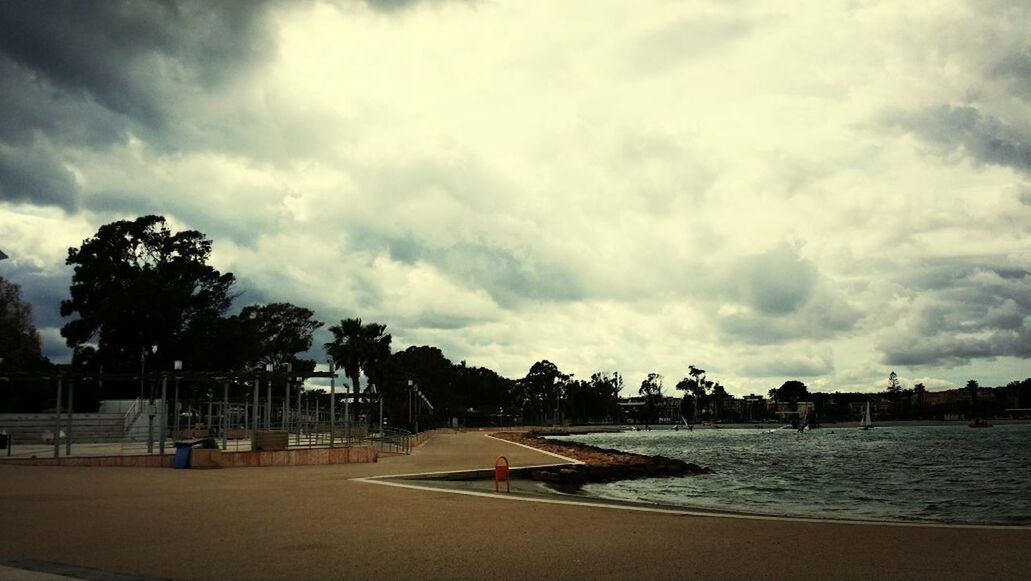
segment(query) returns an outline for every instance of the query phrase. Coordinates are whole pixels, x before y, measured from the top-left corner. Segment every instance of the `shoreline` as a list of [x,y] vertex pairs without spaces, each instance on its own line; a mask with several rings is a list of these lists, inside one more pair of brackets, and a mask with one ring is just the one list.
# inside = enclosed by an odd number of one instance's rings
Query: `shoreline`
[[[594,425],[580,425],[548,427],[542,427],[536,430],[531,428],[526,431],[535,431],[543,435],[573,435],[593,433],[643,431],[640,425],[628,424],[598,424]],[[885,420],[874,422],[873,428],[884,427],[967,427],[971,420]],[[729,429],[746,429],[762,430],[777,429],[789,424],[785,422],[743,423],[739,422],[727,423],[700,423],[691,425],[694,430]],[[859,428],[858,420],[847,422],[822,422],[817,429],[838,429]],[[1018,425],[1031,425],[1031,419],[987,419],[994,427]],[[685,431],[684,424],[650,424],[651,431],[674,431],[675,426],[679,426],[679,431]],[[492,428],[504,432],[504,427]]]
[[[584,491],[583,485],[649,478],[680,477],[714,473],[708,467],[700,471],[683,474],[636,475],[595,480],[579,480],[565,481],[534,477],[541,485],[541,489],[555,495],[575,500],[608,503],[625,506],[651,507],[656,509],[703,516],[803,522],[905,526],[920,526],[966,528],[987,528],[1031,530],[1031,524],[1013,524],[995,521],[975,522],[935,520],[846,517],[841,518],[773,512],[767,513],[645,500],[631,500]],[[596,433],[613,433],[612,429],[593,430],[589,426],[565,429],[535,430],[492,434],[492,436],[550,453],[559,452],[578,461],[584,461],[594,456],[603,461],[609,454],[633,456],[644,460],[657,458],[668,461],[665,457],[630,453],[619,450],[602,448],[573,440],[554,440],[547,436],[572,436]],[[499,437],[503,434],[523,437],[516,439]],[[1012,425],[1026,425],[1031,423],[1014,421]],[[967,427],[953,422],[953,427]],[[586,449],[587,454],[576,452],[581,449]],[[920,427],[939,427],[933,425]]]

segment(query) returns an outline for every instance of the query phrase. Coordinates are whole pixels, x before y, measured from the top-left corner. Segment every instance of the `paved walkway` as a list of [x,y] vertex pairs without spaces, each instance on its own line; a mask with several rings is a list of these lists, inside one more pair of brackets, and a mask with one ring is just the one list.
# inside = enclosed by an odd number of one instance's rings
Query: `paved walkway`
[[216,470],[184,470],[0,466],[0,544],[3,554],[149,577],[199,580],[212,579],[626,579],[630,580],[691,579],[1010,579],[1025,578],[1031,568],[1031,531],[767,521],[635,512],[597,507],[545,504],[390,487],[352,480],[357,477],[489,467],[502,452],[517,466],[553,463],[554,457],[471,432],[437,435],[411,455],[385,458],[377,464]]

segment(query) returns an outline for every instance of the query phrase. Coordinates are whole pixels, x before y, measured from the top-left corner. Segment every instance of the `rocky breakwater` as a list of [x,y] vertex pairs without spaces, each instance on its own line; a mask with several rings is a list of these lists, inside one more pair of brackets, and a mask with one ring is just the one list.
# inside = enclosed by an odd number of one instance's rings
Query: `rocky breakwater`
[[564,491],[577,491],[583,484],[619,480],[648,478],[689,476],[713,473],[710,469],[696,464],[662,456],[650,456],[597,447],[577,442],[545,439],[543,432],[499,432],[493,436],[581,461],[582,465],[542,468],[531,473],[531,479],[547,483]]

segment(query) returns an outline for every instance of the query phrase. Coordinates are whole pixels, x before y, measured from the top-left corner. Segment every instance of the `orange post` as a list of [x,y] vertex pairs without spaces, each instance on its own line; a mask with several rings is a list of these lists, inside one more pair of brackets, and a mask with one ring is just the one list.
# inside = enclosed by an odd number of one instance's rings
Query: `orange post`
[[[504,456],[498,456],[494,464],[495,476],[495,484],[496,492],[499,492],[499,484],[502,479],[506,482],[507,492],[511,492],[509,469],[510,467],[508,459]],[[501,463],[502,459],[504,462],[503,466]]]

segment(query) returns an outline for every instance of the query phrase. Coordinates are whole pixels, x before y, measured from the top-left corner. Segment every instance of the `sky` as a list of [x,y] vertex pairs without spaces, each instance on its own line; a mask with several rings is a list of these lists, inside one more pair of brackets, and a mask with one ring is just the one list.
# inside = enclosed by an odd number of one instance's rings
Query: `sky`
[[0,4],[0,198],[0,275],[22,286],[49,357],[67,361],[58,306],[68,293],[67,252],[109,222],[149,214],[165,215],[174,229],[197,229],[214,241],[212,264],[238,278],[236,307],[281,300],[310,308],[328,325],[353,316],[387,325],[395,347],[437,345],[450,358],[519,378],[544,358],[577,377],[619,370],[631,391],[650,372],[662,374],[668,390],[695,364],[735,394],[764,393],[791,378],[823,391],[882,391],[892,370],[907,388],[920,381],[934,391],[973,380],[995,386],[1031,376],[1031,14],[1027,1],[664,1],[437,0],[249,2],[71,2],[6,0]]

